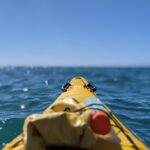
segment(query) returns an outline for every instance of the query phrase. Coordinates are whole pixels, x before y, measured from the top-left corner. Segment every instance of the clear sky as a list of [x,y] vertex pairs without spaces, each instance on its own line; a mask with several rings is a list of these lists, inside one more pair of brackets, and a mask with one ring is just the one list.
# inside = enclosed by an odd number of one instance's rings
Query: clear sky
[[0,65],[18,65],[63,66],[150,66],[150,0],[0,0]]

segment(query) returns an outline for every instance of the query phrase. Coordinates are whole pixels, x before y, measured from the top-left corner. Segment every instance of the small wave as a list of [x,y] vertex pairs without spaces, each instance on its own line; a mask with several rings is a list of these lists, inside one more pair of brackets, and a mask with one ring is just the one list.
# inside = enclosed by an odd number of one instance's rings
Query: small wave
[[118,68],[98,68],[100,67],[92,68],[71,68],[48,67],[44,68],[40,67],[19,67],[9,68],[0,68],[1,77],[0,78],[0,135],[0,146],[2,143],[6,143],[22,131],[22,127],[25,117],[33,113],[39,113],[43,111],[47,106],[55,100],[60,93],[61,86],[69,80],[76,75],[81,75],[85,77],[92,83],[97,86],[97,93],[104,102],[109,105],[113,112],[135,132],[141,139],[144,138],[145,143],[150,143],[149,125],[150,123],[150,93],[149,95],[150,87],[150,69],[145,69],[135,68],[131,69],[125,68],[126,69]]

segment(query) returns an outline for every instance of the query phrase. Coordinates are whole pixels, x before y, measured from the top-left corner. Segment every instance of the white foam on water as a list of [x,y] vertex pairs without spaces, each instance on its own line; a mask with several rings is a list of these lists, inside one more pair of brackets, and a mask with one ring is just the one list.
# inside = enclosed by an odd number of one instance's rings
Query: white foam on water
[[24,93],[25,92],[29,91],[29,89],[27,88],[23,88]]
[[44,82],[47,87],[49,83],[48,80],[45,80]]
[[2,143],[2,146],[6,146],[6,143]]
[[6,119],[1,119],[0,117],[1,122],[4,124],[5,124]]
[[25,109],[25,105],[22,104],[20,107],[21,109]]

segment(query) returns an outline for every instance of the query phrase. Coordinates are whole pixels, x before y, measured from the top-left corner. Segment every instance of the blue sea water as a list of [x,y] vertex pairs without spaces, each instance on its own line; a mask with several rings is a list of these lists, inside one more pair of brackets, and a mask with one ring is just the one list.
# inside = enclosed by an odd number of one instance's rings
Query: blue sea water
[[52,103],[61,92],[61,86],[70,80],[73,76],[83,76],[86,78],[97,87],[97,94],[105,104],[106,103],[113,111],[127,126],[129,128],[148,145],[150,146],[150,68],[101,68],[97,67],[93,68],[88,67],[84,68],[76,67],[33,67],[1,67],[0,70],[0,148],[11,140],[21,132],[23,124],[25,117],[33,113],[39,113],[43,111],[51,103]]

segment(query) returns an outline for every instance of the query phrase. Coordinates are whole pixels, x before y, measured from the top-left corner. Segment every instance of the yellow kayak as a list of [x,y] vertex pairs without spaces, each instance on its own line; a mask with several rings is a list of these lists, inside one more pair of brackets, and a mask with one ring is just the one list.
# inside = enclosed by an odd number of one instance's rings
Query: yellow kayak
[[111,109],[107,106],[96,96],[95,91],[97,89],[90,84],[82,77],[75,77],[68,83],[62,88],[62,92],[60,96],[41,114],[32,115],[27,118],[24,124],[23,133],[21,134],[4,147],[3,150],[41,150],[56,149],[52,146],[58,146],[63,149],[62,146],[69,147],[73,147],[77,149],[85,149],[100,150],[98,149],[107,150],[148,150],[149,148],[128,129],[114,114]]

